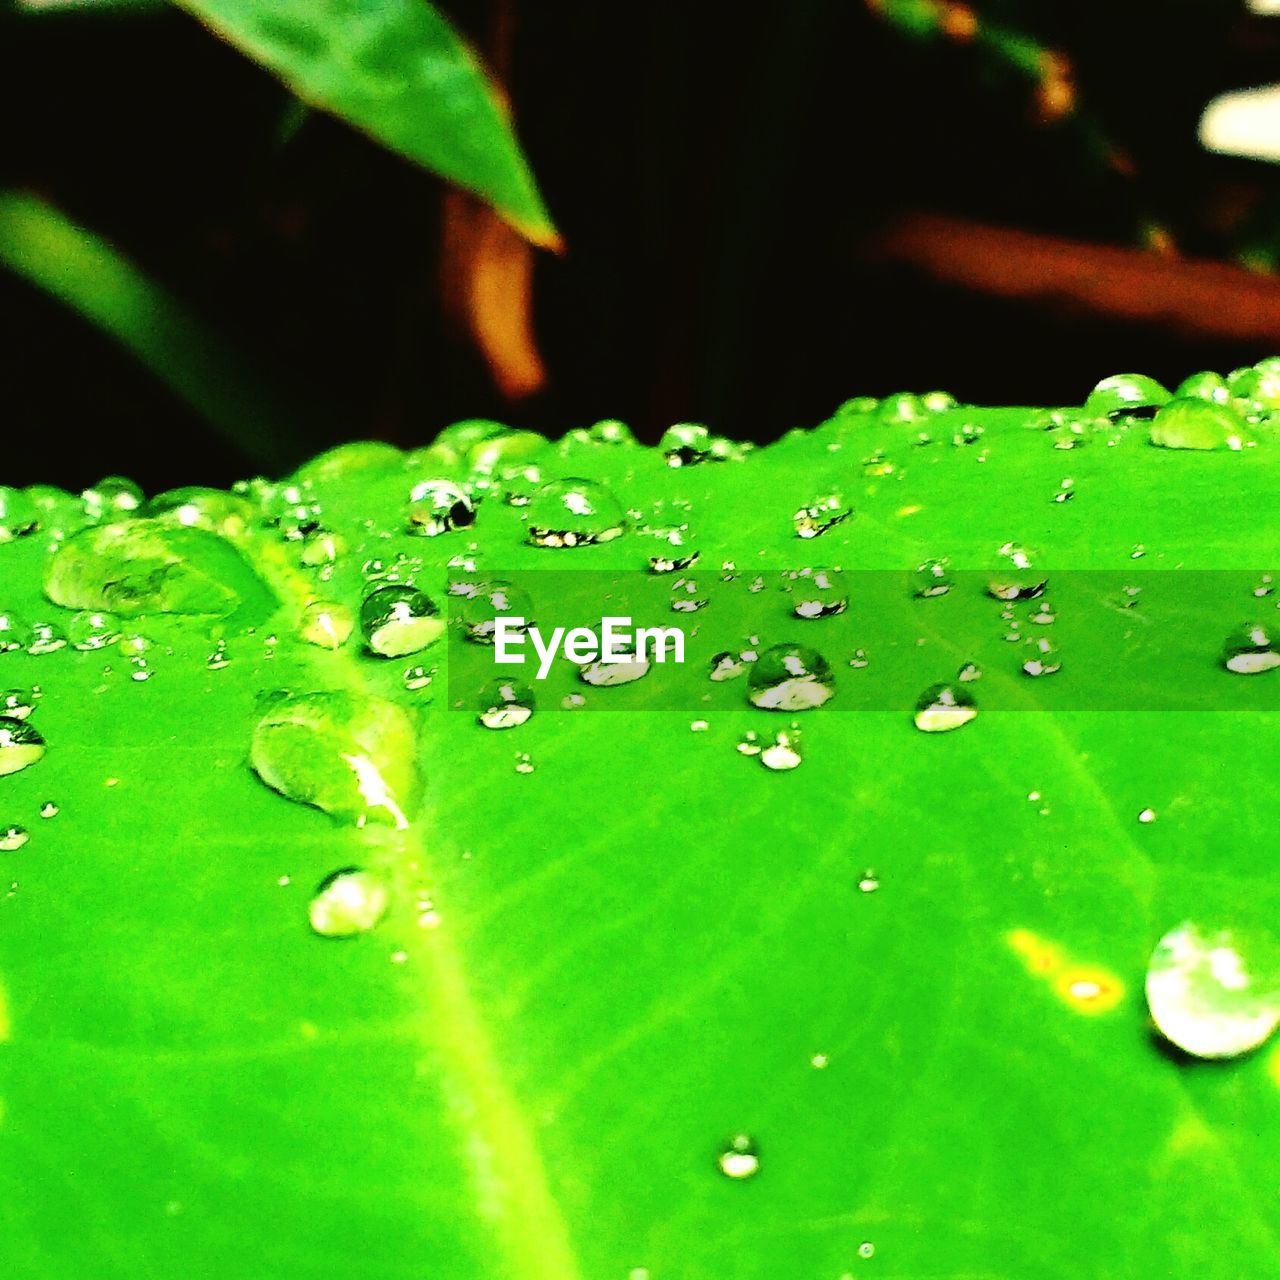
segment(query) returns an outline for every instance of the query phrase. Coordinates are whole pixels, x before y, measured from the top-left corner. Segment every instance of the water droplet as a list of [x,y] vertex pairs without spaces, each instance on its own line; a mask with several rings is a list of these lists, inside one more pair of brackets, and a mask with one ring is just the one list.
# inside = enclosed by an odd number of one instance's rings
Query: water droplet
[[774,772],[794,770],[803,762],[799,731],[793,726],[790,730],[777,732],[772,742],[762,746],[758,753],[760,763],[766,768]]
[[810,1064],[814,1069],[821,1070],[828,1068],[830,1060],[829,1055],[822,1053],[814,1053],[810,1059]]
[[1245,624],[1229,636],[1223,648],[1221,661],[1228,671],[1241,674],[1256,674],[1271,670],[1280,665],[1280,647],[1268,629],[1259,623]]
[[1044,637],[1027,639],[1026,646],[1029,656],[1023,661],[1021,669],[1028,677],[1039,677],[1056,673],[1061,669],[1061,659],[1053,643]]
[[68,628],[68,636],[72,645],[78,650],[87,651],[100,650],[116,642],[120,637],[122,626],[120,619],[113,614],[101,611],[81,611],[74,616]]
[[474,523],[476,514],[472,500],[462,488],[451,481],[443,479],[427,479],[415,485],[411,492],[408,514],[411,532],[424,536],[433,537],[458,529],[466,528]]
[[54,622],[40,621],[32,624],[27,652],[32,655],[40,655],[58,651],[67,645],[67,636]]
[[81,494],[85,513],[90,520],[112,519],[137,512],[144,502],[144,492],[132,481],[123,477],[109,476]]
[[560,705],[562,709],[569,710],[573,710],[578,709],[586,705],[586,699],[582,694],[576,693],[571,693],[564,696],[561,700]]
[[863,1241],[858,1248],[858,1254],[861,1259],[869,1259],[873,1257],[875,1253],[875,1247],[873,1243],[869,1241]]
[[321,528],[310,531],[302,541],[300,553],[300,562],[307,567],[318,567],[335,564],[346,551],[346,543],[340,534]]
[[825,658],[814,649],[799,645],[781,644],[766,650],[753,665],[748,681],[748,698],[755,706],[767,709],[794,712],[816,708],[830,699],[835,693],[834,677]]
[[658,447],[663,453],[668,465],[674,468],[696,465],[704,463],[740,460],[748,452],[750,447],[712,434],[705,425],[692,423],[682,423],[671,426],[661,437]]
[[29,834],[26,829],[19,825],[13,824],[0,828],[0,852],[14,852],[26,845],[29,840]]
[[912,594],[918,598],[930,598],[943,595],[950,591],[953,584],[948,572],[949,562],[944,558],[937,558],[924,561],[915,571],[912,581]]
[[1241,450],[1250,439],[1246,424],[1232,408],[1199,398],[1183,398],[1169,401],[1157,414],[1150,427],[1151,444],[1170,449],[1193,450]]
[[1174,391],[1174,398],[1199,398],[1209,400],[1219,404],[1228,404],[1231,399],[1231,393],[1226,380],[1218,373],[1210,371],[1203,371],[1187,377]]
[[980,668],[976,663],[971,662],[967,662],[959,668],[957,675],[957,680],[963,683],[970,683],[981,679],[983,674]]
[[535,766],[528,753],[518,753],[515,760],[515,772],[524,775],[532,774],[535,770]]
[[800,538],[809,539],[819,536],[846,520],[852,515],[852,508],[844,504],[839,495],[831,495],[816,500],[800,508],[795,512],[793,520],[796,533]]
[[206,661],[206,665],[209,670],[221,670],[228,666],[231,660],[227,652],[225,642],[220,640],[216,645],[214,651],[210,653]]
[[[495,644],[497,618],[508,619],[508,632],[524,634],[533,623],[533,600],[524,589],[507,581],[491,580],[475,584],[474,589],[465,600],[460,611],[463,625],[468,639],[481,644]],[[516,618],[524,619],[523,624],[517,625],[511,621]]]
[[878,891],[881,883],[879,877],[873,869],[865,869],[857,883],[858,890],[863,893],[872,893]]
[[421,591],[406,585],[378,586],[366,596],[361,607],[360,624],[367,647],[373,653],[387,658],[399,657],[418,652],[436,641],[444,632],[446,624],[434,602]]
[[10,611],[0,611],[0,653],[14,651],[25,648],[31,638],[31,629],[24,619]]
[[1045,576],[1034,568],[1031,553],[1025,548],[1011,542],[1003,545],[998,551],[1002,564],[989,578],[987,592],[994,598],[1007,601],[1036,598],[1044,592],[1047,584]]
[[46,749],[45,741],[35,728],[24,720],[7,716],[0,716],[0,776],[16,773],[39,761],[44,756]]
[[1252,590],[1252,595],[1256,598],[1264,598],[1274,593],[1275,587],[1272,574],[1267,573],[1262,575],[1258,582]]
[[1209,929],[1187,921],[1163,935],[1151,955],[1146,976],[1146,996],[1151,1015],[1162,1036],[1187,1053],[1200,1058],[1231,1058],[1254,1050],[1272,1034],[1280,1020],[1280,955],[1273,939],[1260,933],[1228,929]]
[[985,433],[985,428],[978,423],[964,423],[954,431],[951,440],[953,447],[962,447],[974,444],[982,438]]
[[254,506],[242,496],[215,489],[198,487],[185,487],[164,492],[147,501],[144,508],[147,516],[233,538],[242,536],[255,523],[257,512]]
[[670,607],[673,611],[684,613],[696,612],[706,607],[710,602],[710,598],[703,589],[698,579],[681,577],[671,584]]
[[530,687],[520,680],[500,677],[489,682],[482,691],[478,700],[479,720],[484,727],[496,730],[503,730],[516,727],[526,722],[535,710],[535,697]]
[[756,1175],[761,1167],[758,1149],[752,1138],[745,1134],[738,1134],[728,1141],[718,1156],[718,1167],[725,1176],[733,1180],[746,1180]]
[[567,478],[543,484],[535,491],[527,507],[527,534],[529,542],[542,547],[565,548],[603,543],[619,537],[624,531],[625,517],[621,504],[603,484],[587,479]]
[[595,660],[579,667],[579,676],[583,682],[596,687],[609,687],[633,682],[642,678],[649,672],[651,665],[649,658],[640,656],[637,652],[633,652],[616,661]]
[[844,612],[848,604],[848,593],[840,570],[817,568],[806,568],[789,575],[787,589],[793,596],[792,611],[797,618],[813,620],[836,616]]
[[35,531],[39,523],[39,511],[36,504],[30,496],[20,490],[6,486],[0,486],[0,544],[29,534]]
[[926,690],[917,701],[914,717],[915,726],[922,731],[928,733],[946,732],[959,728],[974,719],[978,713],[975,700],[967,690],[961,690],[946,684],[937,684]]
[[749,664],[743,655],[723,651],[713,656],[710,663],[709,680],[716,682],[723,682],[738,678],[744,674]]
[[1141,810],[1138,815],[1138,822],[1145,824],[1149,824],[1156,821],[1157,815],[1155,811],[1149,807]]
[[35,699],[33,693],[20,689],[9,689],[0,694],[0,717],[16,720],[26,720],[34,709]]
[[1042,599],[1034,606],[1028,616],[1029,622],[1040,625],[1051,625],[1056,622],[1057,614],[1054,605],[1046,599]]
[[347,867],[334,872],[321,881],[309,905],[309,922],[314,933],[329,938],[350,938],[370,931],[383,919],[389,904],[389,892],[385,881],[374,873],[355,867]]
[[42,803],[39,810],[40,817],[44,819],[49,819],[57,815],[60,811],[60,806],[55,802],[50,800]]
[[693,732],[706,732],[709,728],[709,722],[705,720],[700,719],[690,722],[690,730]]
[[1060,504],[1069,501],[1074,498],[1076,490],[1074,480],[1070,478],[1064,478],[1060,483],[1058,491],[1053,494],[1053,501]]
[[323,601],[313,601],[303,611],[300,622],[299,635],[306,643],[336,651],[346,642],[354,629],[355,621],[353,611],[342,603]]
[[1141,416],[1170,401],[1170,392],[1153,378],[1139,374],[1118,374],[1105,378],[1097,384],[1085,402],[1084,411],[1088,416],[1118,418],[1128,416]]
[[337,692],[286,695],[273,701],[254,730],[249,761],[261,780],[291,800],[318,808],[334,816],[360,825],[375,822],[407,826],[405,812],[416,789],[416,737],[410,717],[396,705],[377,698]]
[[421,665],[411,665],[406,667],[402,675],[402,683],[406,690],[415,692],[427,688],[432,682],[434,672]]

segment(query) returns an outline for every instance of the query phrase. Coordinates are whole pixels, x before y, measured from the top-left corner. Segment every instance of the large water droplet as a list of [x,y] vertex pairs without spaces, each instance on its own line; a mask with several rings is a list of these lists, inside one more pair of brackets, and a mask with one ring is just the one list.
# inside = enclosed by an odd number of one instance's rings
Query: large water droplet
[[250,764],[265,783],[291,800],[318,808],[338,818],[363,825],[367,822],[389,823],[401,828],[407,824],[406,814],[416,789],[415,734],[409,715],[393,704],[377,698],[339,692],[317,692],[284,697],[273,704],[255,727],[250,752]]
[[1001,558],[1001,566],[990,575],[987,588],[988,594],[997,599],[1009,601],[1035,598],[1042,594],[1048,584],[1045,575],[1035,569],[1031,553],[1025,548],[1011,541],[1001,546],[998,553]]
[[944,558],[935,558],[926,561],[916,568],[912,581],[912,594],[919,598],[930,598],[943,595],[950,591],[953,584],[949,572],[949,561]]
[[0,716],[0,776],[16,773],[39,761],[46,752],[45,741],[35,728],[24,720],[8,716]]
[[535,491],[527,507],[527,535],[530,542],[541,547],[567,548],[607,542],[622,535],[625,525],[625,514],[620,503],[604,485],[588,479],[566,478],[545,484]]
[[1150,959],[1146,980],[1146,998],[1153,1019],[1162,1036],[1187,1053],[1200,1058],[1232,1058],[1258,1048],[1280,1024],[1280,953],[1271,937],[1242,930],[1206,928],[1188,921],[1169,931],[1157,944]]
[[35,656],[54,652],[65,647],[67,643],[67,637],[57,624],[46,621],[39,621],[32,624],[30,638],[27,645],[27,652]]
[[110,475],[82,493],[85,513],[90,520],[112,519],[138,511],[144,502],[144,494],[139,486],[128,478]]
[[789,575],[786,588],[793,597],[792,612],[796,617],[811,620],[835,616],[844,612],[848,604],[848,594],[842,574],[839,570],[819,568],[808,568]]
[[1087,416],[1097,417],[1141,416],[1168,402],[1171,398],[1168,390],[1156,380],[1145,375],[1128,373],[1109,376],[1098,383],[1085,402],[1084,411]]
[[926,690],[917,701],[914,717],[915,726],[923,732],[934,733],[951,731],[968,723],[976,717],[978,710],[973,696],[966,690],[946,684],[937,684]]
[[478,701],[479,721],[486,728],[500,730],[514,728],[526,722],[535,710],[535,697],[530,687],[521,680],[500,677],[488,683],[482,691]]
[[389,904],[389,891],[386,883],[378,874],[355,867],[347,867],[334,872],[320,883],[309,905],[309,923],[314,932],[328,938],[351,938],[372,930],[385,915]]
[[1258,622],[1243,626],[1232,633],[1224,644],[1221,660],[1227,670],[1241,674],[1256,674],[1271,670],[1280,665],[1280,646],[1270,630]]
[[814,649],[794,644],[780,644],[772,647],[761,654],[753,666],[748,681],[747,697],[756,707],[791,712],[813,709],[828,701],[835,693],[834,677],[825,658]]
[[1151,425],[1150,438],[1152,444],[1169,449],[1194,450],[1241,450],[1249,440],[1247,426],[1233,408],[1200,398],[1182,398],[1169,401],[1157,414]]
[[446,624],[434,602],[421,591],[406,585],[387,585],[377,587],[366,596],[361,608],[360,623],[368,650],[383,657],[399,657],[418,652],[433,643],[443,634]]

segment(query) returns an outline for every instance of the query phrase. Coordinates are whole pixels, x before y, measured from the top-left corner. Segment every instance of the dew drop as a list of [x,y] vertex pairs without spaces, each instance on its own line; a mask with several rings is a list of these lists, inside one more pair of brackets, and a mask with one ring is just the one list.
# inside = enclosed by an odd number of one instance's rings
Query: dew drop
[[973,720],[979,712],[971,694],[947,684],[937,684],[926,690],[917,701],[914,718],[916,728],[927,733],[945,732],[957,729]]
[[215,648],[208,656],[206,660],[206,665],[209,670],[221,670],[228,666],[231,660],[227,652],[225,641],[218,641]]
[[934,558],[924,562],[915,570],[912,580],[912,594],[918,598],[934,598],[945,594],[950,591],[953,584],[949,572],[949,561],[944,558]]
[[847,664],[854,669],[866,669],[869,665],[869,659],[865,649],[857,648]]
[[759,1172],[760,1162],[758,1149],[752,1138],[745,1134],[738,1134],[728,1141],[720,1153],[717,1162],[721,1173],[729,1179],[738,1181],[752,1178]]
[[428,479],[414,486],[411,492],[408,512],[410,532],[429,537],[438,536],[454,530],[468,527],[474,523],[476,512],[471,498],[461,487],[451,481],[443,479]]
[[852,508],[846,505],[838,495],[830,495],[816,500],[799,508],[792,517],[797,536],[804,539],[811,539],[821,535],[849,518],[852,514]]
[[0,486],[0,544],[33,533],[39,524],[39,509],[32,498],[20,490],[6,486]]
[[798,767],[804,761],[800,745],[800,734],[794,726],[790,730],[777,732],[772,741],[760,748],[758,755],[761,765],[772,772],[790,771]]
[[0,852],[14,852],[26,845],[29,840],[29,834],[26,829],[19,825],[13,824],[0,828]]
[[17,651],[26,647],[31,637],[31,628],[20,616],[10,611],[4,610],[0,612],[0,653]]
[[857,883],[858,890],[863,893],[872,893],[878,891],[881,883],[878,875],[873,869],[865,869]]
[[1192,397],[1172,400],[1159,410],[1151,425],[1150,438],[1152,444],[1169,449],[1206,451],[1222,449],[1240,451],[1250,439],[1246,424],[1233,408],[1204,399]]
[[496,730],[503,730],[516,727],[526,722],[533,714],[536,703],[532,689],[524,682],[516,679],[499,677],[487,684],[481,693],[478,702],[478,720],[485,728]]
[[10,689],[0,694],[0,717],[19,721],[27,719],[34,709],[35,697],[31,692],[20,689]]
[[759,656],[749,675],[747,695],[751,704],[765,709],[795,712],[816,708],[830,699],[835,693],[834,677],[825,658],[814,649],[794,644],[782,644],[771,647]]
[[374,588],[364,599],[360,613],[360,624],[367,648],[376,655],[390,658],[406,656],[424,649],[441,637],[446,625],[433,601],[421,591],[406,585],[385,585]]
[[1272,1034],[1280,1020],[1280,955],[1272,938],[1230,929],[1209,929],[1187,921],[1162,936],[1150,958],[1146,979],[1146,1000],[1156,1027],[1167,1040],[1192,1056],[1203,1058],[1234,1058],[1257,1048]]
[[862,1259],[869,1259],[873,1257],[875,1253],[875,1247],[873,1243],[869,1241],[863,1241],[858,1247],[858,1256]]
[[39,816],[43,819],[49,819],[57,816],[60,811],[60,806],[55,802],[50,800],[42,803],[39,809]]
[[845,612],[848,604],[848,593],[841,572],[835,569],[807,568],[790,575],[788,589],[793,596],[792,612],[798,618],[813,620],[836,616]]
[[92,487],[83,491],[82,499],[86,516],[91,520],[112,519],[137,512],[144,502],[144,494],[140,487],[125,477],[111,476],[105,478]]
[[313,530],[301,541],[300,560],[303,566],[314,568],[331,565],[337,562],[346,550],[346,543],[340,534],[321,528]]
[[1240,674],[1256,674],[1271,670],[1280,665],[1280,648],[1269,630],[1259,623],[1245,624],[1230,635],[1224,645],[1221,658],[1222,663],[1227,670]]
[[1021,669],[1025,675],[1035,678],[1053,674],[1061,669],[1061,659],[1055,646],[1045,637],[1037,637],[1026,641],[1028,656],[1024,659]]
[[27,652],[32,655],[43,655],[62,649],[67,645],[67,637],[60,627],[51,622],[40,621],[32,624],[30,636],[27,646]]
[[389,904],[389,892],[385,881],[374,873],[355,867],[347,867],[332,873],[319,884],[310,902],[308,911],[310,926],[316,934],[329,938],[351,938],[370,931],[383,919]]
[[1118,418],[1146,414],[1170,400],[1170,392],[1156,380],[1145,375],[1128,373],[1109,376],[1097,384],[1083,405],[1085,414],[1094,417]]
[[967,662],[959,668],[957,675],[957,680],[962,683],[972,683],[982,678],[982,672],[980,668],[976,663],[971,662]]
[[300,622],[299,635],[305,642],[326,649],[337,650],[345,643],[354,629],[355,619],[352,610],[342,603],[326,601],[312,601],[303,611]]
[[[467,639],[480,644],[494,644],[496,639],[497,619],[503,618],[508,620],[506,632],[524,634],[533,623],[533,600],[523,588],[503,580],[492,580],[476,585],[461,606],[460,614]],[[514,623],[516,618],[524,620],[521,624]]]
[[528,753],[520,753],[516,756],[514,768],[516,773],[524,775],[532,774],[535,770],[535,766]]
[[1145,824],[1149,824],[1156,821],[1157,815],[1155,811],[1149,807],[1141,810],[1137,816],[1139,823]]
[[121,635],[122,623],[116,615],[102,611],[81,611],[74,616],[68,627],[68,638],[75,649],[85,651],[100,650],[116,642]]
[[599,659],[580,666],[579,677],[584,683],[598,687],[610,687],[633,682],[647,675],[651,666],[650,660],[635,651],[614,661]]
[[421,665],[409,665],[402,674],[402,683],[406,690],[415,692],[426,688],[432,683],[433,673]]
[[682,613],[692,613],[705,608],[710,602],[710,598],[702,587],[698,579],[681,577],[672,583],[670,595],[670,608],[674,611]]
[[0,716],[0,776],[14,774],[36,763],[44,756],[46,749],[45,741],[35,728],[24,720],[7,716]]
[[1007,601],[1032,599],[1042,595],[1047,584],[1044,575],[1034,568],[1031,553],[1025,548],[1011,542],[1001,546],[998,553],[1001,558],[1001,566],[989,578],[987,592],[994,598]]
[[533,494],[527,506],[527,538],[535,546],[555,548],[568,548],[608,542],[620,536],[625,528],[625,514],[620,503],[604,485],[588,479],[568,478],[542,484]]

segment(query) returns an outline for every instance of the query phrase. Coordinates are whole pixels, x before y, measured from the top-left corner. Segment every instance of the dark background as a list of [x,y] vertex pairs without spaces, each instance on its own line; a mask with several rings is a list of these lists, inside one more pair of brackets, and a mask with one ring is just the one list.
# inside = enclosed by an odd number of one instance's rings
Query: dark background
[[[504,73],[520,136],[568,252],[538,255],[534,291],[537,339],[549,375],[545,389],[514,404],[500,396],[484,360],[442,306],[442,183],[331,118],[313,113],[289,130],[289,96],[277,82],[181,13],[7,15],[0,22],[0,185],[33,189],[112,242],[241,347],[305,403],[307,452],[366,435],[415,446],[458,417],[488,416],[553,433],[618,416],[651,441],[672,421],[701,420],[730,435],[762,441],[819,420],[848,395],[941,387],[971,402],[1078,403],[1101,375],[1132,367],[1173,382],[1202,366],[1225,370],[1280,349],[1280,330],[1246,339],[1215,331],[1212,299],[1189,321],[1152,323],[1067,298],[1016,298],[950,283],[881,246],[885,231],[916,210],[1098,244],[1141,246],[1156,223],[1185,255],[1265,264],[1280,235],[1275,173],[1266,165],[1205,155],[1194,138],[1203,103],[1220,90],[1280,78],[1280,22],[1248,17],[1236,3],[1182,0],[977,5],[1013,19],[1034,9],[1038,36],[1071,53],[1084,110],[1064,122],[1038,122],[1030,84],[962,43],[911,41],[859,3],[806,0],[774,7],[468,0],[443,7]],[[58,303],[0,269],[0,408],[5,484],[53,481],[77,489],[110,472],[129,474],[150,491],[182,482],[224,483],[258,469],[250,451],[232,446],[110,340]],[[1101,162],[1090,137],[1100,129],[1124,143],[1134,174]]]

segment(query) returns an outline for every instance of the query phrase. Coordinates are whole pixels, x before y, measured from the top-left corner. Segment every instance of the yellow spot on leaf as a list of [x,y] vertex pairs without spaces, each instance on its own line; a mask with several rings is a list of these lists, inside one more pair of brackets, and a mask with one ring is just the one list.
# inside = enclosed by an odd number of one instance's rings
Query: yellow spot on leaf
[[1117,1006],[1125,994],[1124,985],[1116,975],[1105,969],[1068,960],[1059,945],[1025,929],[1015,929],[1006,936],[1007,943],[1019,957],[1029,975],[1047,981],[1053,994],[1075,1012],[1090,1016],[1108,1012]]
[[900,517],[908,517],[920,512],[923,508],[918,504],[901,507],[895,514]]

